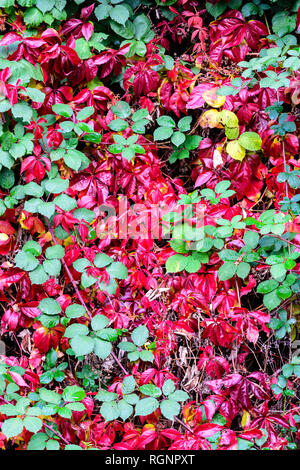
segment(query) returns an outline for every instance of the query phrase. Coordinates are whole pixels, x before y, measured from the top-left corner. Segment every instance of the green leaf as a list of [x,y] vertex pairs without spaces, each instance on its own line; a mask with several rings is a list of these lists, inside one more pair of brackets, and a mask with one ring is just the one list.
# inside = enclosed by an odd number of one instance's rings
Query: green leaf
[[259,239],[260,238],[258,232],[248,231],[244,234],[243,240],[247,248],[250,247],[248,248],[254,249],[258,245]]
[[7,420],[5,420],[2,424],[1,432],[8,438],[6,439],[17,436],[23,431],[23,421],[19,418],[12,418]]
[[12,158],[12,157],[8,151],[3,151],[5,150],[0,149],[0,163],[4,166],[9,169],[13,166],[14,162],[14,158]]
[[144,394],[145,395],[156,398],[160,397],[162,393],[159,387],[156,386],[152,384],[145,384],[147,385],[143,385],[139,388],[140,392]]
[[118,346],[119,349],[129,352],[136,351],[137,348],[136,347],[134,344],[128,341],[124,341],[118,344]]
[[15,259],[15,266],[26,271],[33,271],[39,264],[39,262],[32,253],[29,252],[19,251],[16,256]]
[[101,4],[96,7],[94,13],[99,22],[100,21],[107,18],[109,15],[109,11],[111,7],[105,0],[101,2]]
[[[66,445],[64,449],[68,451],[80,451],[84,449],[78,445],[73,444],[69,444],[67,445]],[[75,0],[76,3],[78,3],[78,0]],[[49,450],[48,447],[47,450]]]
[[279,306],[281,302],[281,300],[277,295],[275,291],[274,291],[264,295],[263,300],[264,305],[266,306],[269,311],[270,311]]
[[243,262],[242,262],[238,264],[236,271],[237,276],[243,279],[247,277],[249,273],[251,268],[250,264]]
[[118,117],[122,119],[128,118],[129,117],[131,113],[131,109],[128,103],[124,101],[119,101],[118,103],[113,105],[111,108],[112,112]]
[[48,436],[44,433],[39,433],[32,435],[27,447],[27,450],[44,450],[46,443],[47,438],[48,440]]
[[189,395],[184,391],[180,390],[176,390],[176,391],[170,394],[169,395],[169,399],[174,400],[180,402],[187,401],[185,400],[189,399]]
[[151,397],[140,400],[137,404],[135,410],[135,416],[146,416],[152,413],[158,408],[159,404],[159,403],[155,398]]
[[81,157],[82,153],[74,149],[68,149],[66,154],[64,156],[64,161],[67,166],[72,169],[76,171],[78,171],[81,166],[82,162],[82,158]]
[[85,407],[83,403],[75,402],[71,402],[73,403],[68,403],[66,406],[66,408],[70,409],[72,411],[85,411]]
[[147,327],[145,325],[141,325],[133,330],[131,337],[132,340],[136,346],[141,346],[145,344],[149,336],[149,332]]
[[45,98],[45,94],[38,89],[37,88],[33,88],[27,87],[26,90],[28,96],[33,102],[42,103],[43,103]]
[[219,268],[218,275],[220,281],[224,281],[230,279],[235,275],[237,267],[236,266],[234,263],[235,262],[227,261]]
[[139,396],[138,398],[137,394],[133,393],[133,394],[124,395],[124,400],[128,403],[134,405],[139,401]]
[[86,325],[78,323],[74,323],[66,328],[64,335],[65,337],[69,338],[73,338],[73,337],[82,335],[83,336],[88,335],[89,331],[88,327]]
[[168,419],[173,420],[175,415],[176,417],[180,412],[180,406],[178,402],[174,400],[168,399],[167,400],[163,400],[160,404],[160,408],[163,415],[165,417]]
[[37,417],[34,417],[26,416],[23,423],[26,429],[27,430],[34,433],[38,432],[42,427],[43,425],[43,421]]
[[49,403],[57,405],[61,402],[62,398],[60,394],[56,393],[55,391],[49,390],[45,388],[41,388],[39,391],[39,395],[42,400],[48,403]]
[[42,265],[38,265],[37,268],[30,272],[29,273],[29,277],[32,283],[35,284],[42,284],[48,280],[48,276],[45,271]]
[[157,119],[157,123],[164,128],[166,127],[173,128],[176,126],[175,122],[170,116],[164,115],[166,116],[162,116]]
[[270,271],[271,275],[276,279],[280,281],[285,277],[286,273],[286,269],[284,265],[284,264],[279,263],[281,264],[276,264],[271,266]]
[[114,119],[116,120],[112,120],[108,125],[108,127],[112,130],[116,132],[119,132],[124,130],[128,128],[129,126],[127,122],[121,119]]
[[61,268],[61,263],[60,261],[56,259],[51,259],[53,260],[45,260],[43,263],[43,267],[45,271],[48,275],[56,277],[60,274]]
[[40,11],[36,8],[33,7],[25,10],[24,17],[25,24],[32,26],[39,26],[43,21],[44,17],[41,11]]
[[123,421],[125,421],[130,417],[133,412],[133,407],[129,404],[123,399],[118,402],[118,407],[119,415]]
[[82,400],[86,397],[86,393],[83,388],[82,388],[78,386],[74,385],[72,386],[67,386],[64,390],[62,396],[63,397],[65,401],[69,402],[73,401],[77,402]]
[[256,151],[261,149],[262,144],[262,140],[260,136],[255,132],[245,132],[239,137],[238,141],[241,146],[250,151]]
[[186,150],[192,150],[197,149],[202,139],[202,137],[197,135],[187,135],[186,138],[184,146]]
[[23,119],[21,120],[25,123],[29,123],[31,121],[32,117],[32,109],[27,102],[23,101],[25,102],[20,102],[15,104],[12,108],[12,113],[14,118],[17,119]]
[[57,315],[62,312],[60,311],[62,310],[60,305],[55,299],[49,298],[43,298],[39,303],[38,308],[44,313],[48,315]]
[[152,352],[153,351],[144,350],[139,352],[140,359],[145,362],[153,362],[154,360],[154,356]]
[[168,396],[175,391],[175,385],[173,381],[174,380],[169,379],[168,380],[164,382],[162,389],[164,395],[167,396]]
[[84,307],[80,304],[74,304],[69,306],[68,306],[65,311],[66,316],[69,318],[80,318],[80,317],[85,315],[86,312]]
[[50,193],[58,194],[65,191],[69,186],[69,180],[57,177],[57,178],[50,179],[45,181],[45,189]]
[[221,251],[218,253],[220,259],[224,261],[237,261],[240,255],[236,251],[229,249],[225,249]]
[[190,130],[192,121],[192,116],[186,116],[184,117],[178,121],[178,127],[181,133],[182,132],[187,132]]
[[104,328],[108,325],[109,321],[109,320],[106,316],[99,314],[92,318],[91,325],[91,326],[94,331],[98,331]]
[[96,355],[101,359],[103,360],[107,358],[111,352],[112,350],[112,345],[110,342],[106,341],[104,341],[98,338],[94,338],[94,344],[95,342],[94,351],[95,355]]
[[155,129],[153,136],[154,137],[154,141],[159,141],[166,140],[171,137],[171,136],[173,133],[173,129],[170,127],[157,127],[159,128]]
[[[89,59],[92,55],[89,43],[86,39],[82,38],[80,38],[76,40],[75,50],[79,58],[83,60]],[[76,115],[77,119],[82,121],[88,117],[90,117],[89,116],[81,118],[78,117],[78,115]],[[85,109],[81,111],[85,111],[86,107]]]
[[76,356],[84,356],[89,354],[93,351],[94,347],[94,340],[88,336],[77,336],[73,338],[72,338],[70,342],[71,347],[74,352]]
[[118,397],[117,393],[111,392],[109,392],[105,390],[99,390],[95,398],[96,399],[100,401],[106,402],[110,402],[113,401],[118,398]]
[[98,253],[95,257],[94,262],[95,266],[99,268],[102,268],[112,263],[113,261],[113,259],[104,253]]
[[24,190],[25,194],[39,198],[43,196],[44,191],[42,187],[36,183],[35,182],[31,182],[25,185],[24,186]]
[[55,211],[55,204],[52,202],[45,202],[40,200],[40,202],[38,206],[38,213],[44,215],[45,217],[50,218],[54,215]]
[[13,186],[15,182],[15,178],[14,173],[12,170],[6,168],[2,168],[0,172],[0,184],[1,188],[5,190],[9,189]]
[[73,114],[73,109],[68,105],[60,103],[59,103],[52,106],[52,111],[53,109],[54,113],[62,116],[67,118],[72,116]]
[[117,5],[114,7],[109,9],[109,15],[111,19],[124,26],[126,22],[129,17],[129,12],[127,8],[125,6],[121,5]]
[[52,10],[52,9],[55,5],[55,0],[36,0],[36,5],[39,10],[43,13],[47,12],[48,11]]
[[77,202],[71,197],[65,194],[60,194],[60,195],[55,197],[53,201],[55,204],[56,205],[62,209],[67,212],[69,212],[77,207]]
[[271,292],[277,288],[279,284],[276,280],[272,279],[261,282],[257,287],[257,292],[260,293],[266,294]]
[[65,254],[65,250],[63,246],[59,245],[53,245],[55,246],[48,247],[45,252],[45,255],[47,259],[59,259],[63,258]]
[[91,275],[89,275],[85,272],[84,272],[81,277],[81,284],[84,289],[88,288],[95,284],[97,282],[97,278],[96,278]]
[[112,262],[106,269],[107,273],[112,277],[118,279],[127,279],[128,275],[128,272],[126,266],[121,262]]
[[181,132],[175,131],[171,137],[171,142],[177,147],[184,143],[185,139],[186,139],[185,134],[184,134]]
[[116,420],[119,416],[119,411],[118,406],[116,402],[104,402],[101,407],[100,410],[100,412],[106,422]]
[[215,4],[209,3],[211,2],[206,2],[206,5],[205,5],[207,12],[211,15],[216,19],[217,18],[225,11],[227,7],[227,3],[222,0]]
[[95,110],[93,106],[89,106],[85,108],[84,108],[77,113],[76,118],[78,121],[82,121],[86,119],[91,116],[94,112]]
[[132,375],[125,377],[123,380],[122,387],[122,391],[123,395],[130,394],[134,391],[136,386],[136,382],[133,376]]
[[176,273],[181,271],[184,270],[188,263],[188,258],[182,255],[178,254],[169,257],[166,262],[166,268],[167,272],[172,273]]

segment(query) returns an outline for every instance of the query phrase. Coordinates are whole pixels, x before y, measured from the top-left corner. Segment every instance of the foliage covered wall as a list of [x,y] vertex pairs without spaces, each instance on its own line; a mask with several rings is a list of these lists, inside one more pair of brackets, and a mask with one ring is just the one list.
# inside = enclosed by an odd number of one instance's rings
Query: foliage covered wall
[[300,364],[299,360],[300,212],[299,178],[300,22],[300,1],[296,1],[99,0],[0,0],[0,298],[1,302],[0,385],[0,449],[150,449],[169,450],[295,449],[298,441]]

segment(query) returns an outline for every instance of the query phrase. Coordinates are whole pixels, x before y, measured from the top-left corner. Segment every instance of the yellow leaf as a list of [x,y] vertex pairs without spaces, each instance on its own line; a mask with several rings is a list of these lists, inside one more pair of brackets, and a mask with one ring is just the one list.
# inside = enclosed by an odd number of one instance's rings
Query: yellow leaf
[[209,105],[215,108],[219,108],[224,105],[226,98],[225,96],[220,96],[216,94],[216,93],[218,89],[216,86],[215,88],[213,88],[204,92],[203,92],[202,96],[205,102]]
[[211,109],[203,113],[200,118],[199,123],[201,127],[205,128],[209,127],[210,128],[215,128],[219,126],[220,120],[219,112],[215,109]]
[[250,418],[250,414],[246,411],[245,410],[242,417],[241,424],[242,428],[249,427],[251,419]]
[[0,242],[3,241],[4,241],[8,240],[9,236],[8,235],[4,233],[0,233]]
[[220,116],[222,124],[227,126],[231,128],[237,127],[239,124],[238,118],[235,113],[234,113],[231,111],[225,109],[220,112]]
[[239,145],[238,141],[235,140],[228,143],[226,147],[226,151],[233,159],[241,161],[244,159],[246,152],[244,148]]
[[237,138],[239,134],[239,128],[237,127],[227,127],[225,124],[225,133],[228,139],[232,140]]

